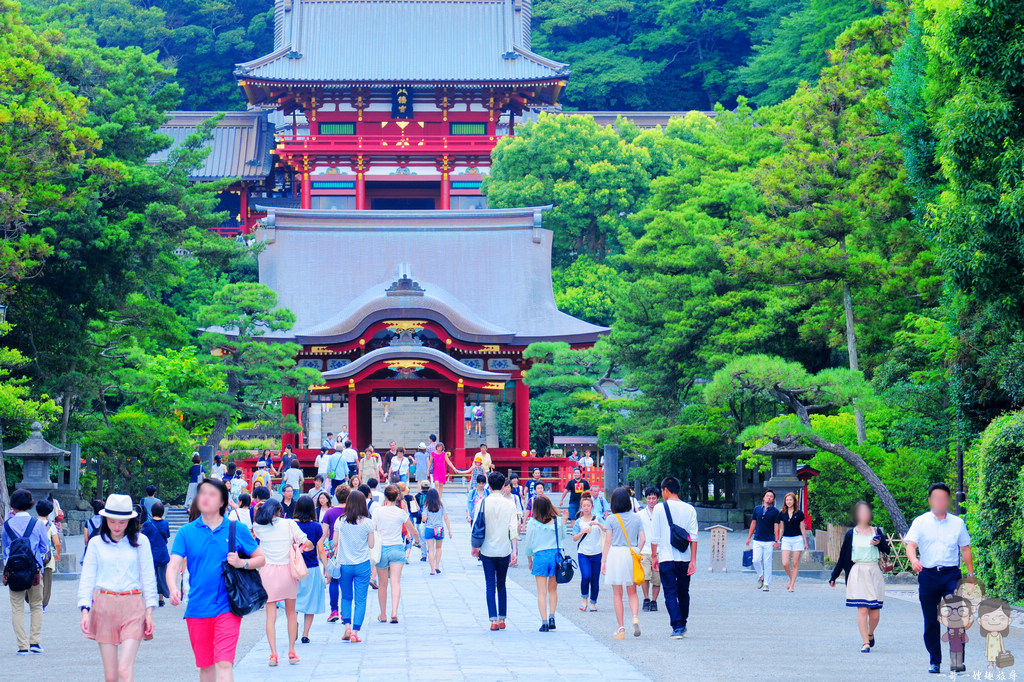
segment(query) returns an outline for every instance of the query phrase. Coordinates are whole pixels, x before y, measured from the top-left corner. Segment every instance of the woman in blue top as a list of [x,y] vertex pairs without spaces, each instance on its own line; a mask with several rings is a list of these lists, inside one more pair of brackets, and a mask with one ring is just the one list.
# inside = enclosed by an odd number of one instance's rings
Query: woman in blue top
[[201,462],[201,458],[198,452],[194,452],[192,458],[192,464],[189,470],[189,482],[184,506],[189,507],[196,495],[199,483],[203,480],[204,472]]
[[304,562],[309,571],[308,575],[299,582],[296,604],[296,612],[304,614],[304,626],[301,641],[304,645],[309,643],[309,633],[316,614],[326,613],[326,587],[324,570],[327,558],[324,543],[326,537],[323,526],[316,518],[316,511],[313,500],[307,496],[301,496],[295,504],[295,520],[310,542],[314,544],[314,548],[303,552]]
[[525,543],[527,556],[532,575],[536,577],[538,606],[542,620],[540,632],[547,632],[555,629],[555,612],[557,605],[557,582],[555,576],[556,562],[558,554],[558,538],[560,533],[564,533],[564,527],[553,504],[547,497],[539,496],[533,500],[532,517],[527,526]]
[[198,485],[196,499],[200,516],[176,532],[166,576],[170,586],[170,603],[176,607],[181,601],[181,593],[176,580],[184,559],[188,564],[190,578],[188,603],[185,610],[185,619],[201,680],[223,682],[231,680],[241,618],[232,614],[222,573],[222,565],[225,560],[237,568],[258,569],[264,565],[265,559],[251,534],[236,528],[236,552],[228,553],[230,523],[224,517],[229,505],[229,492],[221,481],[207,479]]

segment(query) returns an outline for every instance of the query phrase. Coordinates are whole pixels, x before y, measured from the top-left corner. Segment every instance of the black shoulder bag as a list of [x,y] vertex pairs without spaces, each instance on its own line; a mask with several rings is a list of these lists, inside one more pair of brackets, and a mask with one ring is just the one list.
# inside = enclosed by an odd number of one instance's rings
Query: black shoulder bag
[[[222,574],[228,596],[231,612],[235,615],[241,617],[257,611],[265,605],[268,596],[263,586],[258,570],[233,567],[226,559],[222,565]],[[236,551],[235,536],[237,521],[229,521],[229,553]]]
[[556,558],[555,575],[557,584],[564,584],[573,580],[575,561],[569,556],[563,553],[560,548],[559,537],[560,531],[556,518],[552,522],[554,528],[557,554]]
[[665,500],[663,503],[670,532],[670,543],[673,548],[680,552],[686,552],[690,547],[690,537],[688,532],[683,528],[674,524],[669,506]]
[[481,500],[479,509],[476,517],[474,520],[471,532],[471,544],[474,549],[480,549],[484,541],[486,533],[485,508],[486,497]]

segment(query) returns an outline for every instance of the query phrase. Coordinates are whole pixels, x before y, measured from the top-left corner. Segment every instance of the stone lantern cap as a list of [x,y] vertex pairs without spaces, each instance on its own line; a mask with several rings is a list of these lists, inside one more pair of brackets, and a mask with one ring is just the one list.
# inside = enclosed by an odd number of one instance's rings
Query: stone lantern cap
[[754,450],[755,454],[778,456],[788,456],[800,458],[810,458],[817,454],[818,449],[800,443],[796,437],[788,436],[781,439],[773,439],[768,443]]
[[31,434],[28,439],[19,445],[3,451],[5,455],[19,456],[24,457],[43,457],[48,456],[55,457],[61,455],[71,454],[69,452],[51,444],[42,437],[42,424],[37,421],[32,423],[31,428]]

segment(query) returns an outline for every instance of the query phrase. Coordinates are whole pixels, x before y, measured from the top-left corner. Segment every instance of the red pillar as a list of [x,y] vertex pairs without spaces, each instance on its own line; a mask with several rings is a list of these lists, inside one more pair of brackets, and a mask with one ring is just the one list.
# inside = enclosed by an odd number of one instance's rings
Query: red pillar
[[248,190],[249,188],[247,184],[243,183],[240,192],[240,209],[239,214],[242,225],[242,234],[246,235],[250,233],[249,224]]
[[440,209],[445,210],[450,209],[451,199],[451,184],[448,171],[447,172],[442,173],[441,187]]
[[362,172],[358,172],[356,178],[355,186],[356,192],[356,210],[366,210],[365,182],[364,173]]
[[[282,396],[281,401],[281,411],[282,417],[294,416],[296,412],[297,404],[296,398],[286,396]],[[286,445],[296,446],[296,434],[293,432],[283,432],[281,438],[282,451]]]
[[354,448],[359,449],[359,444],[357,440],[358,419],[357,398],[357,394],[355,390],[354,384],[350,383],[348,395],[348,427],[349,439],[352,443]]
[[301,200],[301,209],[311,209],[311,180],[309,171],[304,171],[302,175]]
[[455,464],[460,468],[466,468],[467,462],[465,439],[464,413],[465,409],[465,395],[463,386],[460,379],[456,394],[454,413],[454,426],[453,451]]
[[516,429],[515,440],[517,449],[529,451],[530,447],[529,418],[529,388],[520,377],[516,382],[515,389],[515,425]]

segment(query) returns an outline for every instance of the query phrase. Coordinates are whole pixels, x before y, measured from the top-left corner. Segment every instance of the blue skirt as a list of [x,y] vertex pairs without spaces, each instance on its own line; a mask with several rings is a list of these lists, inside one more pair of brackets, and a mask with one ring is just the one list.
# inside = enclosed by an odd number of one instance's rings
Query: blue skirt
[[324,614],[327,610],[326,587],[321,567],[319,565],[309,568],[309,575],[299,582],[296,604],[296,612],[304,614]]

